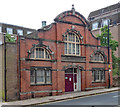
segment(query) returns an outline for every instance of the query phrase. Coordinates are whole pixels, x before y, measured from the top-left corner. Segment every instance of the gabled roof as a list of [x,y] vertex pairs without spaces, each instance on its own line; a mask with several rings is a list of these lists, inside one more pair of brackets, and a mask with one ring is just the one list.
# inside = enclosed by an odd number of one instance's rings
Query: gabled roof
[[[56,22],[64,22],[64,18],[68,16],[73,16],[78,18],[83,24],[83,26],[89,26],[89,24],[85,17],[81,14],[80,13],[75,11],[74,7],[72,7],[72,10],[65,11],[61,13],[57,16],[56,17],[54,20]],[[77,23],[76,23],[76,24],[80,25]],[[68,23],[70,23],[69,21]],[[73,6],[74,6],[74,5],[73,4]]]

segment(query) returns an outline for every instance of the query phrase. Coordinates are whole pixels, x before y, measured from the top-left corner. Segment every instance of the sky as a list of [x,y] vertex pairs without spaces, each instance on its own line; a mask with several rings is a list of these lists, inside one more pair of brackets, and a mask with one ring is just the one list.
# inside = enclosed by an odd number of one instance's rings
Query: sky
[[120,0],[0,0],[0,11],[1,9],[0,16],[0,21],[1,23],[5,23],[15,25],[21,26],[34,29],[38,29],[41,28],[42,24],[42,21],[47,21],[47,25],[52,23],[54,22],[54,18],[61,13],[68,10],[71,10],[72,6],[73,3],[74,5],[75,10],[81,14],[86,18],[87,18],[90,12],[106,7],[110,5],[116,4],[116,3],[120,2]]

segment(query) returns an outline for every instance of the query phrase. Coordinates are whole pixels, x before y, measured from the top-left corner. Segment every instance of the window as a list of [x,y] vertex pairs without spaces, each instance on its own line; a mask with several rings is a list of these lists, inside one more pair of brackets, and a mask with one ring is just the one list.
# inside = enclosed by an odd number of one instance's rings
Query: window
[[78,36],[79,35],[77,35],[74,33],[67,33],[69,34],[65,35],[64,40],[64,54],[69,55],[78,55],[79,57],[80,53],[80,40]]
[[28,34],[32,33],[32,31],[27,31],[27,35]]
[[17,34],[22,35],[23,35],[23,30],[18,29],[17,32]]
[[9,34],[13,34],[13,29],[11,28],[7,28],[7,33]]
[[0,25],[0,33],[2,33],[2,27]]
[[31,52],[30,57],[30,58],[37,59],[48,59],[49,60],[50,59],[50,55],[46,49],[42,48],[36,48]]
[[31,68],[30,75],[30,83],[33,84],[51,84],[52,80],[51,82],[51,70],[50,69],[42,68],[38,69],[40,68],[36,69],[38,70],[32,69]]
[[102,22],[102,27],[106,25],[108,25],[108,21],[110,24],[110,20],[108,19],[103,19]]
[[95,82],[100,82],[105,81],[105,70],[104,69],[96,68],[97,69],[93,69],[92,72],[92,81]]
[[98,28],[98,22],[96,22],[92,24],[92,28],[93,30]]
[[104,58],[102,54],[98,53],[93,54],[95,55],[91,55],[91,59],[89,59],[93,62],[104,62]]

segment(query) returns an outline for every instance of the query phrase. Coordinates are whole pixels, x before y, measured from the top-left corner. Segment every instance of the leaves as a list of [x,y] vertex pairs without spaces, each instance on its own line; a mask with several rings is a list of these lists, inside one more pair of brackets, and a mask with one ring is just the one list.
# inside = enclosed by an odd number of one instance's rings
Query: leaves
[[10,34],[6,33],[5,38],[6,36],[6,42],[15,42],[15,36],[11,36]]
[[[120,62],[120,58],[117,58],[114,54],[114,53],[116,50],[118,46],[118,42],[117,41],[112,39],[113,38],[111,34],[110,29],[109,30],[109,45],[112,50],[112,63],[113,71],[113,75],[118,75],[119,74],[118,67],[118,62]],[[101,30],[101,34],[100,34],[95,35],[100,39],[101,45],[101,46],[105,46],[108,47],[108,26],[106,25],[99,30]]]

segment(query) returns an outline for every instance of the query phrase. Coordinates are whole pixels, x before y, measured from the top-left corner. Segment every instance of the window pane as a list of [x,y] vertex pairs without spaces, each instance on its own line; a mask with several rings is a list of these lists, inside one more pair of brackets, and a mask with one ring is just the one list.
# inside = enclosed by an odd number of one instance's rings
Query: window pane
[[100,72],[98,71],[97,71],[98,75],[97,74],[98,78],[99,81],[100,77],[99,79],[100,76]]
[[67,54],[67,43],[64,43],[64,53]]
[[76,35],[76,42],[79,42],[79,39]]
[[92,71],[92,81],[94,81],[94,71]]
[[75,42],[75,35],[73,33],[73,42]]
[[45,52],[46,58],[45,56],[46,59],[50,59],[50,57],[47,51]]
[[43,70],[38,70],[37,73],[37,83],[45,83],[45,71]]
[[72,44],[72,54],[75,54],[75,44]]
[[79,55],[80,53],[80,45],[78,44],[76,44],[76,54]]
[[108,25],[108,20],[110,23],[110,20],[108,18],[107,20],[103,20],[103,23],[102,21],[103,26]]
[[49,71],[46,71],[46,83],[51,83],[51,70],[47,70]]
[[65,41],[67,41],[67,35],[65,35]]
[[104,82],[105,78],[105,73],[103,69],[101,72],[101,80],[103,80]]
[[40,49],[36,48],[36,58],[39,58],[39,50]]
[[67,37],[69,37],[69,41],[71,41],[71,34]]
[[69,54],[71,54],[71,43],[67,44],[69,45]]
[[11,28],[7,28],[7,33],[9,34],[13,34],[13,29]]
[[98,28],[98,23],[96,22],[92,24],[92,28],[93,30]]
[[35,83],[35,72],[36,71],[32,70],[30,72],[30,81],[31,83]]
[[44,58],[44,49],[43,48],[39,48],[39,58]]
[[17,34],[22,35],[23,35],[23,30],[18,29],[17,32]]

